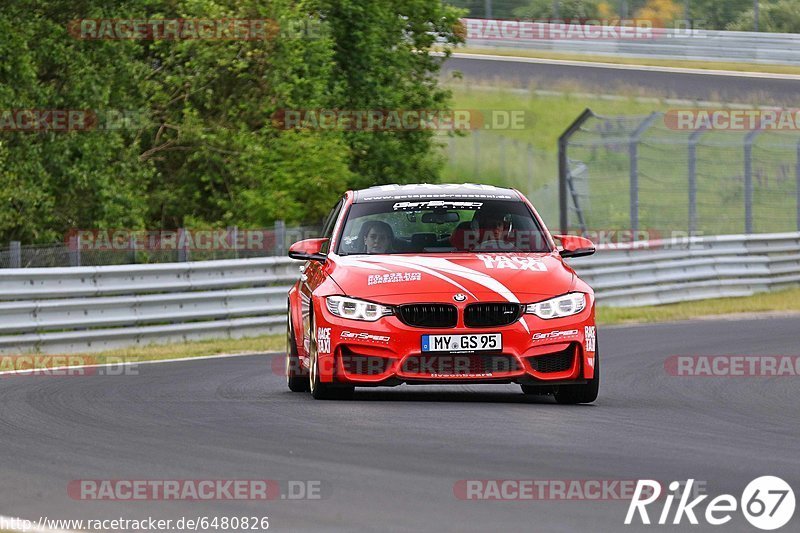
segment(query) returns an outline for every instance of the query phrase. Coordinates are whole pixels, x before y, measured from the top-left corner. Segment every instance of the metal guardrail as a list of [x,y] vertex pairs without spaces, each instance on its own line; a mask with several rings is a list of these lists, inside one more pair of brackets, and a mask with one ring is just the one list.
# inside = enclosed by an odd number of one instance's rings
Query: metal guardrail
[[[467,32],[466,46],[539,50],[568,53],[586,53],[622,57],[644,57],[677,60],[690,60],[800,65],[800,34],[705,30],[698,29],[651,28],[651,37],[627,38],[614,38],[614,34],[603,33],[601,39],[591,37],[602,33],[590,26],[582,25],[569,26],[540,23],[527,29],[519,26],[526,21],[473,19],[464,19]],[[528,21],[528,26],[535,23]]]
[[270,258],[160,264],[62,268],[7,269],[0,272],[0,353],[15,353],[38,350],[47,353],[99,351],[134,345],[228,337],[239,337],[284,331],[287,288],[298,278],[297,263],[289,258]]
[[[286,258],[260,258],[206,262],[66,268],[10,269],[0,272],[0,353],[40,352],[57,353],[96,351],[127,346],[226,337],[239,337],[284,331],[287,289],[298,278],[297,262]],[[751,294],[800,284],[800,232],[796,233],[697,237],[682,241],[649,241],[599,250],[595,256],[571,261],[579,274],[595,288],[600,305],[615,306],[649,305]]]
[[601,306],[628,307],[682,302],[702,299],[752,295],[756,293],[790,287],[800,284],[800,232],[777,234],[711,236],[672,241],[651,241],[627,246],[601,250],[593,257],[574,260],[572,264],[582,278],[594,288]]

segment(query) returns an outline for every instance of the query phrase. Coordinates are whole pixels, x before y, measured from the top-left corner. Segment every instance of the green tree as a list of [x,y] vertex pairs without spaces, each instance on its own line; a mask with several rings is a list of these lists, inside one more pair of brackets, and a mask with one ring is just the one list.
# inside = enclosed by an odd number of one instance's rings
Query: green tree
[[[45,242],[60,239],[71,228],[218,226],[233,224],[262,227],[280,218],[290,223],[318,221],[345,188],[391,182],[436,181],[440,166],[433,132],[400,132],[284,131],[273,123],[275,113],[287,109],[447,109],[450,94],[439,87],[438,71],[442,59],[428,54],[434,44],[455,45],[459,11],[428,0],[358,2],[318,0],[62,0],[19,0],[0,11],[0,109],[83,109],[134,113],[139,119],[121,128],[68,132],[0,132],[0,239]],[[269,39],[248,41],[206,40],[81,40],[67,34],[70,21],[80,18],[272,19],[282,31],[311,24],[310,35],[285,31]]]
[[[443,58],[430,55],[431,48],[438,43],[453,45],[461,41],[455,32],[461,12],[438,1],[420,0],[320,0],[321,14],[329,25],[334,45],[335,74],[330,87],[331,94],[342,95],[336,99],[344,110],[439,110],[448,108],[451,93],[440,88],[438,75]],[[443,162],[435,149],[433,131],[345,132],[345,138],[351,150],[350,168],[357,177],[354,185],[358,187],[379,184],[437,180]]]
[[749,8],[753,6],[753,0],[727,0],[723,1],[715,0],[691,0],[690,7],[690,17],[695,21],[697,21],[696,26],[715,30],[723,30]]
[[[773,3],[759,2],[759,31],[766,32],[789,33],[800,33],[800,7],[797,0],[779,0]],[[754,27],[754,9],[749,9],[739,15],[737,19],[729,24],[726,29],[740,31],[752,31]]]
[[555,12],[555,3],[551,0],[531,0],[527,5],[516,8],[514,11],[515,16],[522,18],[539,19],[549,19],[557,17],[561,19],[596,19],[600,17],[602,12],[599,0],[559,0],[558,5],[558,13]]
[[[333,45],[329,37],[321,33],[309,39],[288,35],[265,41],[159,41],[146,48],[146,62],[159,65],[152,78],[153,92],[147,96],[156,123],[143,143],[142,159],[154,162],[161,179],[152,183],[150,194],[151,218],[163,226],[225,224],[266,225],[280,217],[290,222],[317,221],[353,177],[348,169],[349,151],[340,134],[299,133],[276,130],[271,115],[283,108],[311,109],[337,107],[336,94],[328,91],[331,84]],[[218,2],[181,1],[163,15],[167,18],[266,18],[275,20],[280,28],[309,17],[309,7],[302,2],[276,1],[267,5],[260,1]]]
[[[143,224],[146,210],[145,187],[154,174],[152,165],[138,161],[137,132],[132,130],[101,130],[89,132],[15,132],[6,130],[0,133],[0,235],[4,241],[15,239],[27,242],[46,242],[61,239],[68,229],[76,227],[136,227]],[[66,2],[36,2],[21,0],[3,7],[0,16],[0,110],[38,109],[106,110],[139,108],[142,98],[138,81],[146,74],[146,66],[129,60],[137,46],[128,42],[89,42],[76,40],[67,34],[67,24],[75,15],[74,8],[82,9],[86,17],[103,16],[103,9]]]

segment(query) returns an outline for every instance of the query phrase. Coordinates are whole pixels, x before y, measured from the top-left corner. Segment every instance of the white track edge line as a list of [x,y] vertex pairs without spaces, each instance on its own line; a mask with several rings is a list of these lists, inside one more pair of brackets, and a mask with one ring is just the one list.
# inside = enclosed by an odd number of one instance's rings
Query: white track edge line
[[[18,370],[12,370],[0,371],[0,376],[11,375],[30,375],[35,373],[50,372],[72,369],[97,368],[114,366],[114,367],[131,365],[154,364],[195,361],[261,355],[268,356],[283,355],[283,352],[262,352],[257,351],[251,352],[224,354],[220,354],[204,356],[138,361],[133,360],[99,364],[52,367]],[[0,358],[7,357],[48,357],[54,354],[20,354],[16,355],[0,354]],[[60,357],[69,357],[69,355],[63,354],[56,354]]]

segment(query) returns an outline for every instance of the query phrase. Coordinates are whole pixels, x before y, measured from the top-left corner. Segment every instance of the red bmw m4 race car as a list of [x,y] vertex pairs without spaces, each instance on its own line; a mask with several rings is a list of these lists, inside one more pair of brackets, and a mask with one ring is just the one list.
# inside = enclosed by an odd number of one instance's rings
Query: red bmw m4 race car
[[590,240],[575,236],[552,236],[530,202],[519,191],[483,185],[424,185],[381,186],[345,193],[325,221],[322,238],[299,241],[290,247],[289,256],[303,261],[301,278],[289,291],[286,366],[287,383],[292,392],[310,391],[315,399],[345,398],[351,396],[355,387],[454,383],[467,384],[518,383],[525,394],[552,394],[559,404],[592,403],[598,396],[599,371],[593,291],[563,259],[588,255],[596,251]]

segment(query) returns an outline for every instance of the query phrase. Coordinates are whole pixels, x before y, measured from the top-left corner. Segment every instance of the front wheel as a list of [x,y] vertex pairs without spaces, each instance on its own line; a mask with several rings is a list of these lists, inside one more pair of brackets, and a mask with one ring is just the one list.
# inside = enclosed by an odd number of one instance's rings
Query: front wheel
[[354,391],[354,387],[345,385],[335,385],[328,383],[324,383],[320,381],[319,359],[317,350],[316,329],[312,314],[310,322],[310,331],[309,364],[310,370],[308,374],[308,387],[313,398],[319,400],[343,400],[352,398]]
[[599,392],[600,373],[599,362],[599,351],[595,351],[595,370],[593,378],[587,383],[583,385],[569,385],[556,387],[554,395],[556,402],[560,404],[575,404],[592,403],[597,399]]
[[291,310],[288,315],[287,332],[287,338],[285,370],[288,388],[293,392],[307,392],[309,389],[309,379],[302,370],[301,363],[299,355],[292,325]]

